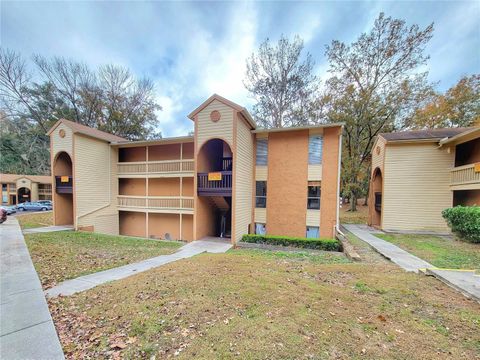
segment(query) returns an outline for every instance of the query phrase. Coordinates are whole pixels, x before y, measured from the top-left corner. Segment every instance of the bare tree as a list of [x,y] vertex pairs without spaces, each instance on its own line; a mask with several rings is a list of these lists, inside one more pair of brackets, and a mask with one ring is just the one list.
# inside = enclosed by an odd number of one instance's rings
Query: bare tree
[[310,117],[315,116],[314,108],[316,104],[315,100],[318,87],[318,79],[313,73],[314,62],[308,52],[302,61],[303,41],[297,36],[291,41],[283,35],[276,45],[272,45],[268,39],[260,45],[257,53],[253,53],[247,60],[247,70],[244,85],[257,102],[253,109],[253,115],[258,124],[264,127],[286,127],[308,123]]

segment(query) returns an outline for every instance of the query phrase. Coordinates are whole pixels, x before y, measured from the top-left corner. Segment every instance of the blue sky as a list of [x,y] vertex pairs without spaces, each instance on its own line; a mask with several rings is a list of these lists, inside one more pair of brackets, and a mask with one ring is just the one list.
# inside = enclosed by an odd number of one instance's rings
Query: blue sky
[[299,35],[305,40],[305,49],[313,55],[316,63],[315,72],[324,79],[328,68],[324,54],[326,44],[335,39],[350,43],[362,32],[368,31],[379,12],[425,27],[431,22],[435,23],[434,37],[426,50],[431,57],[428,66],[431,81],[439,82],[439,89],[446,90],[463,76],[480,72],[480,1],[399,1],[273,2],[17,2],[1,1],[1,45],[20,52],[26,57],[36,53],[47,56],[59,55],[85,62],[93,67],[109,62],[126,66],[139,76],[147,76],[155,81],[158,102],[164,108],[159,114],[160,128],[164,136],[176,136],[185,134],[192,129],[192,122],[185,116],[213,93],[217,93],[249,108],[252,102],[242,84],[245,72],[245,60],[266,37],[276,41],[282,33],[288,36]]

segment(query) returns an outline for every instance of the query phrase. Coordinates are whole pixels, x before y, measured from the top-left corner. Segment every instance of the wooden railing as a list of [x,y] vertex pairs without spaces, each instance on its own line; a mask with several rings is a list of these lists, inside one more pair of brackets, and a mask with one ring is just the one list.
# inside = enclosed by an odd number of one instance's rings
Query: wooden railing
[[187,159],[185,160],[174,160],[139,162],[121,162],[117,163],[117,170],[119,175],[132,174],[136,174],[136,175],[157,173],[158,174],[164,174],[179,173],[192,172],[193,174],[194,168],[194,159]]
[[203,196],[231,196],[232,192],[232,171],[220,171],[217,173],[221,173],[221,180],[208,180],[208,173],[198,173],[197,186],[198,191],[198,195]]
[[184,197],[178,196],[174,197],[170,196],[140,196],[119,195],[117,198],[117,206],[124,208],[144,208],[148,209],[171,210],[193,210],[194,204],[193,197]]
[[50,195],[52,194],[52,190],[50,189],[38,189],[38,194],[41,195]]
[[461,166],[451,169],[451,176],[450,185],[459,185],[476,184],[476,183],[480,184],[480,172],[475,172],[475,164],[470,164]]

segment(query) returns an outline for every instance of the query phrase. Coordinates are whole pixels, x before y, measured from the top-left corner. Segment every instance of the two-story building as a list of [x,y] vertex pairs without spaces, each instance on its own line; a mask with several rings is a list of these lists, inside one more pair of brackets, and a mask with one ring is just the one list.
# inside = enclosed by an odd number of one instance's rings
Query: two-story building
[[457,205],[480,205],[480,126],[470,128],[455,128],[409,131],[381,134],[377,138],[372,150],[372,167],[369,197],[369,224],[388,231],[417,231],[448,233],[449,229],[441,214],[442,210]]
[[342,124],[336,124],[280,129],[257,129],[254,122],[246,109],[218,95],[213,95],[187,116],[194,122],[194,135],[145,141],[128,141],[119,137],[66,120],[60,120],[50,129],[55,224],[73,224],[75,228],[97,232],[163,239],[179,239],[188,241],[210,237],[230,237],[235,244],[245,233],[261,233],[316,238],[321,237],[332,238],[338,223],[338,205]]
[[14,205],[25,202],[43,200],[52,200],[52,180],[51,176],[35,175],[4,174],[0,174],[0,183],[2,191],[2,196],[1,205]]

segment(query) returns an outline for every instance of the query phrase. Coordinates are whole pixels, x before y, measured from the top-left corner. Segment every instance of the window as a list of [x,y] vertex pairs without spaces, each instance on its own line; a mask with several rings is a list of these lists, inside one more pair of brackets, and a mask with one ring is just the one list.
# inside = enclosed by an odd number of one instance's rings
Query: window
[[306,238],[315,238],[315,239],[319,238],[319,227],[307,226],[306,231]]
[[309,164],[312,165],[317,165],[322,163],[323,141],[323,137],[320,135],[310,135],[309,140]]
[[256,152],[256,165],[267,165],[268,159],[268,139],[257,139]]
[[266,225],[262,223],[255,223],[255,234],[260,235],[265,235],[266,233]]
[[2,184],[2,191],[7,191],[7,184]]
[[307,209],[311,209],[318,210],[320,209],[320,207],[321,189],[320,182],[310,182],[308,183],[307,204]]
[[267,190],[266,181],[257,181],[256,184],[256,205],[254,205],[258,208],[266,208],[266,200]]

